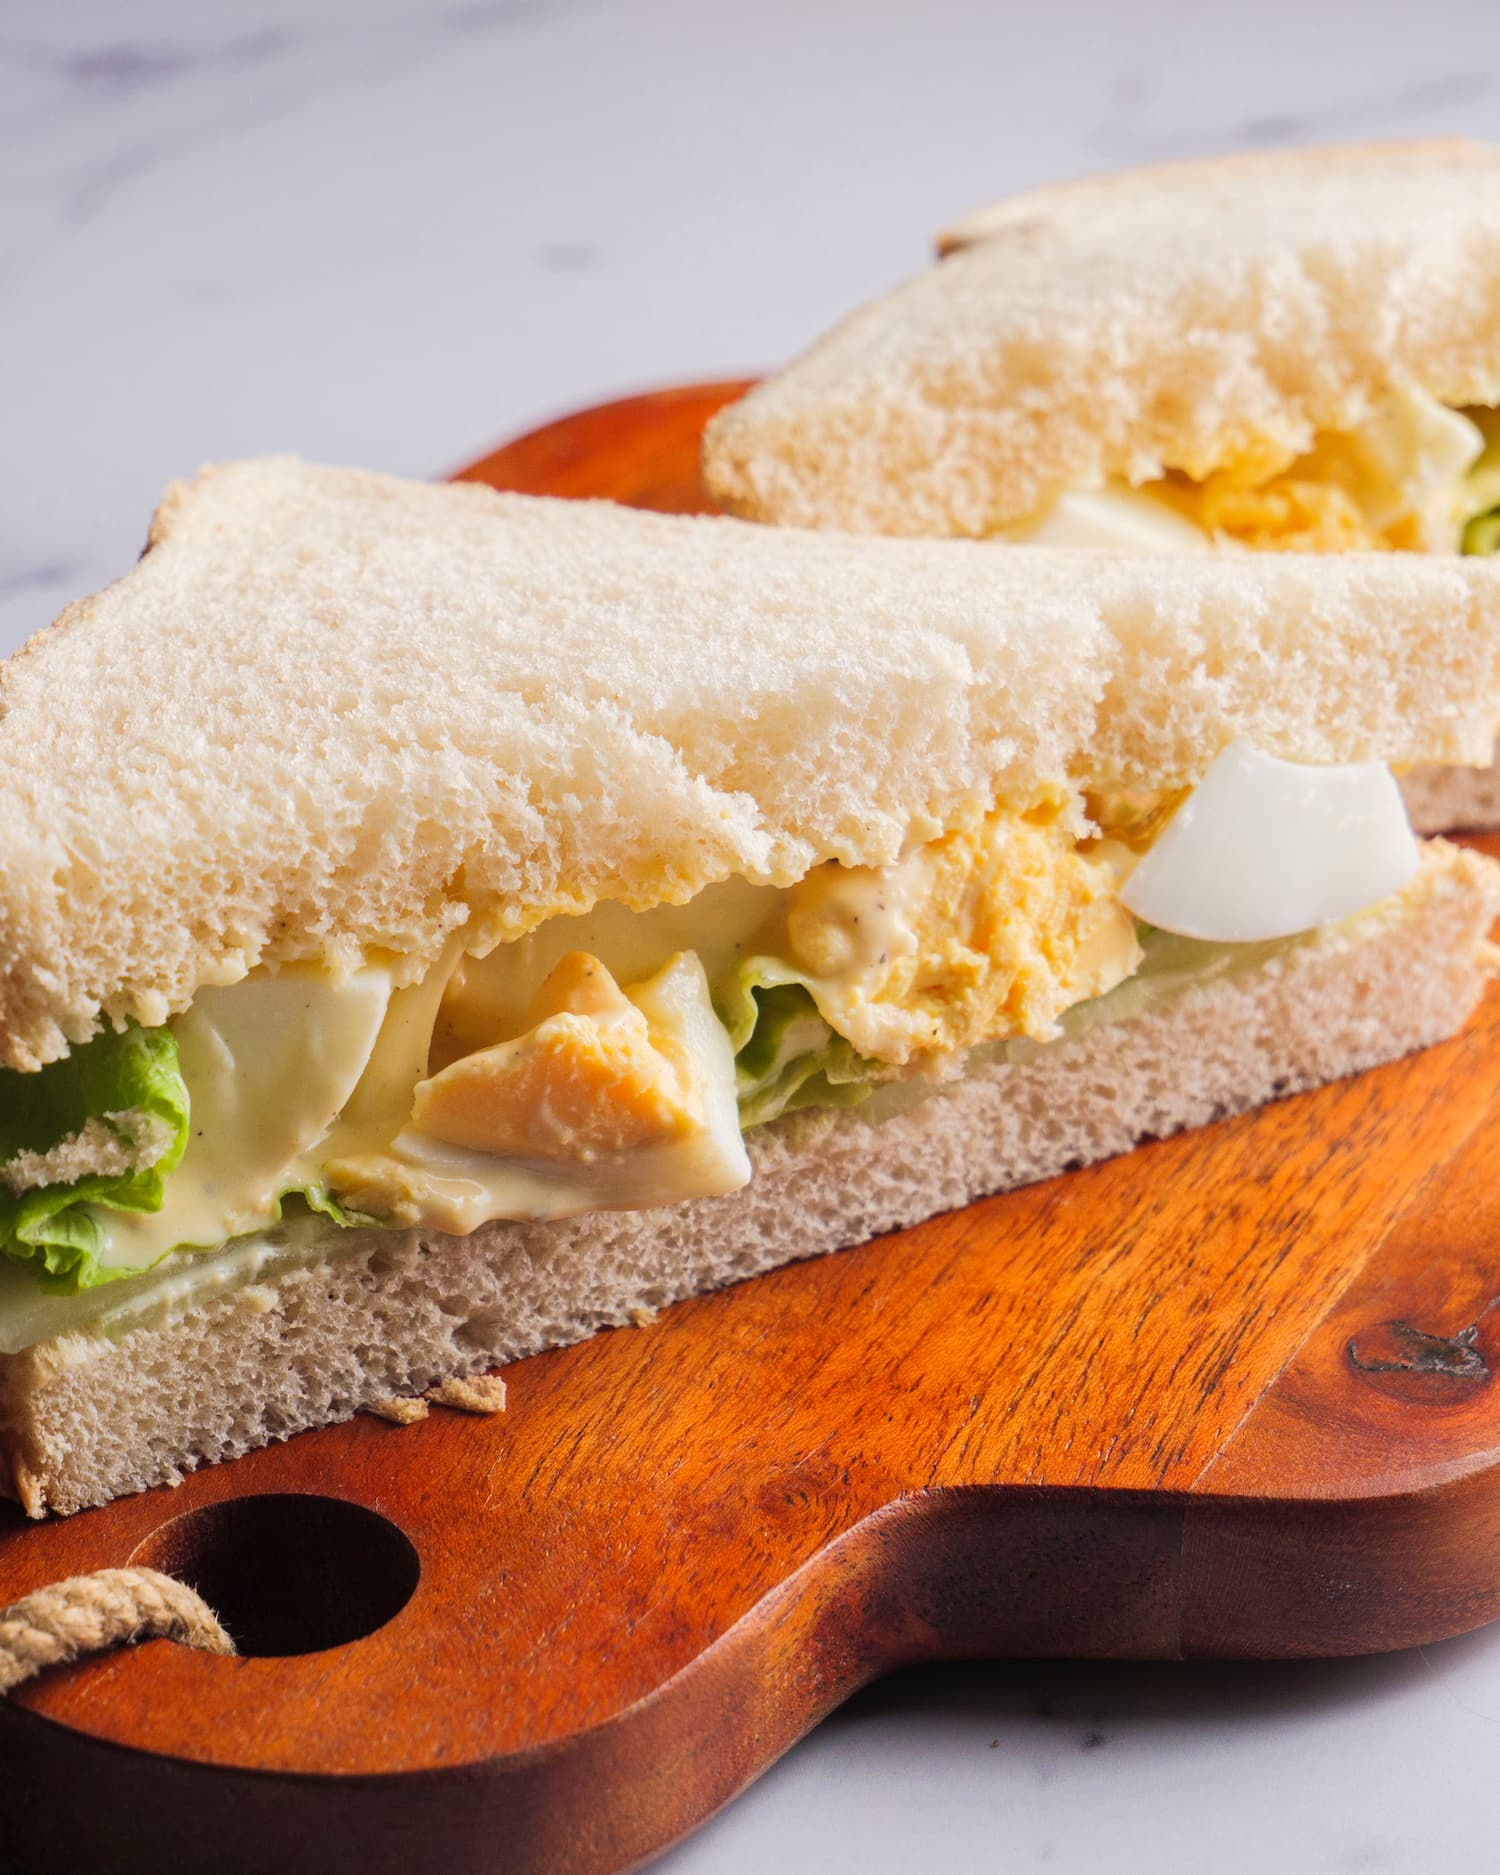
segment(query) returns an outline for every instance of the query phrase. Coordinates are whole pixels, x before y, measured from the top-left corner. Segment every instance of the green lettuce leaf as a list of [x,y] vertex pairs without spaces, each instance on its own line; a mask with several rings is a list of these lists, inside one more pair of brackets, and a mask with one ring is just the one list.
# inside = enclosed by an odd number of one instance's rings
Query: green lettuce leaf
[[735,1048],[740,1125],[746,1130],[803,1107],[850,1106],[865,1100],[889,1071],[859,1055],[849,1042],[836,1034],[820,1014],[804,981],[786,966],[771,958],[748,959],[718,991],[715,1006]]
[[388,1221],[355,1211],[341,1204],[324,1184],[316,1183],[303,1186],[287,1187],[279,1196],[272,1221],[279,1222],[283,1219],[285,1201],[290,1199],[304,1207],[309,1212],[322,1216],[345,1228],[372,1227],[388,1227]]
[[0,1188],[0,1248],[10,1259],[30,1265],[44,1288],[66,1294],[136,1272],[100,1265],[105,1233],[89,1206],[150,1213],[160,1209],[165,1179],[181,1160],[188,1139],[190,1108],[174,1038],[166,1028],[144,1029],[133,1025],[120,1032],[107,1031],[37,1073],[0,1071],[0,1168],[23,1153],[47,1153],[95,1122],[127,1143],[154,1132],[164,1136],[165,1146],[155,1163],[115,1175],[100,1174],[14,1193]]
[[1500,552],[1500,410],[1470,411],[1466,413],[1479,427],[1485,439],[1485,447],[1465,477],[1469,515],[1461,531],[1460,551],[1467,555],[1486,555]]
[[1500,551],[1500,505],[1488,511],[1474,516],[1465,525],[1461,541],[1461,552],[1466,555],[1489,555]]

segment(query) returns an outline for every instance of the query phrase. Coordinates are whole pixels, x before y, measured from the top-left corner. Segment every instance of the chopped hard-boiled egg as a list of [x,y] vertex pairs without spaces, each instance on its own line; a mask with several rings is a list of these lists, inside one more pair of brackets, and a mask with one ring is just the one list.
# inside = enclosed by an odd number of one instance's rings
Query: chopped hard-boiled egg
[[790,891],[786,918],[787,956],[825,1019],[863,1055],[896,1066],[940,1060],[982,1042],[1018,1035],[1049,1037],[1066,1007],[1109,990],[1133,971],[1141,958],[1133,921],[1118,901],[1116,876],[1108,859],[1080,849],[1069,821],[1067,797],[1060,793],[1024,811],[998,809],[972,830],[948,834],[888,868],[820,867]]
[[1254,942],[1296,934],[1351,916],[1401,888],[1418,865],[1418,851],[1396,783],[1379,762],[1315,767],[1281,761],[1239,741],[1224,751],[1129,873],[1120,897],[1141,920],[1171,932],[1212,941]]
[[1267,480],[1250,483],[1230,472],[1213,475],[1196,488],[1198,517],[1209,532],[1257,548],[1327,551],[1396,548],[1453,552],[1467,511],[1463,480],[1484,449],[1483,433],[1467,416],[1416,390],[1403,390],[1383,398],[1366,424],[1355,434],[1320,438],[1313,450]]
[[1215,475],[1192,487],[1192,501],[1206,539],[1258,550],[1331,553],[1380,550],[1389,545],[1361,509],[1351,493],[1336,482],[1288,472],[1261,484],[1243,485],[1230,475]]
[[1322,436],[1308,453],[1268,473],[1263,463],[1248,461],[1195,480],[1179,473],[1136,487],[1115,481],[1096,491],[1065,491],[1047,511],[1007,531],[1008,537],[1042,543],[1149,551],[1189,551],[1227,542],[1256,549],[1334,552],[1401,548],[1454,552],[1464,525],[1477,508],[1466,478],[1485,450],[1485,433],[1469,414],[1444,405],[1422,390],[1404,387],[1383,397],[1358,432]]
[[601,960],[617,982],[636,984],[658,973],[676,953],[690,951],[698,955],[710,983],[718,983],[737,961],[757,947],[758,937],[778,919],[782,896],[778,889],[732,878],[707,887],[686,904],[661,906],[639,912],[617,903],[601,903],[586,914],[552,918],[518,940],[498,946],[482,958],[464,957],[445,979],[431,1051],[433,1067],[440,1068],[503,1037],[514,1037],[531,1025],[530,1007],[541,985],[569,953],[584,953]]
[[733,1055],[728,1036],[714,1014],[703,966],[694,953],[678,953],[655,976],[623,993],[598,959],[577,953],[563,958],[541,987],[533,1026],[521,1035],[463,1058],[417,1086],[409,1123],[384,1150],[352,1155],[325,1165],[326,1181],[350,1208],[403,1224],[423,1223],[462,1234],[493,1218],[547,1219],[598,1209],[630,1208],[723,1194],[745,1185],[751,1173],[738,1122]]
[[582,951],[566,954],[542,985],[530,1011],[530,1025],[521,1036],[468,1054],[417,1087],[411,1117],[414,1128],[446,1143],[501,1156],[583,1163],[682,1136],[700,1124],[691,1094],[669,1054],[654,1044],[645,1015],[622,991],[599,960]]
[[254,975],[231,987],[206,989],[172,1026],[191,1103],[191,1140],[156,1213],[97,1208],[107,1268],[144,1268],[172,1249],[216,1244],[270,1223],[287,1192],[330,1193],[349,1213],[465,1232],[493,1218],[550,1218],[585,1210],[668,1203],[737,1189],[750,1175],[737,1115],[732,1048],[713,1010],[703,966],[694,954],[677,954],[650,979],[623,992],[599,960],[579,953],[563,957],[532,996],[527,1031],[428,1075],[429,1054],[441,996],[456,959],[453,947],[424,982],[392,994],[389,970],[369,967],[342,981],[312,968]]

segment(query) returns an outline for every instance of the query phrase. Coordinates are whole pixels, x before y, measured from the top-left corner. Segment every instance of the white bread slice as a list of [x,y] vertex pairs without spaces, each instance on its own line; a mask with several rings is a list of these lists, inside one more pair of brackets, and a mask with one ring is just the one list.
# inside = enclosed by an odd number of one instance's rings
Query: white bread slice
[[800,1113],[750,1135],[755,1178],[741,1193],[659,1210],[597,1214],[554,1225],[491,1224],[464,1239],[424,1231],[327,1233],[327,1256],[162,1316],[143,1303],[137,1326],[126,1309],[110,1333],[64,1333],[0,1361],[0,1481],[35,1515],[78,1510],[455,1376],[578,1339],[656,1307],[1125,1150],[1143,1138],[1197,1125],[1395,1057],[1450,1035],[1474,1006],[1495,959],[1485,934],[1500,909],[1500,864],[1433,842],[1406,890],[1357,919],[1235,973],[1205,982],[1009,1064],[987,1067],[874,1127],[856,1111]]
[[1318,432],[1351,432],[1392,387],[1414,386],[1451,405],[1500,403],[1500,149],[1459,142],[1428,142],[1225,157],[1047,188],[977,213],[946,233],[951,257],[860,311],[710,424],[703,449],[707,485],[726,510],[758,521],[895,534],[986,535],[1039,509],[1062,490],[1255,464],[1268,474],[1308,448]]
[[341,967],[378,948],[414,978],[461,925],[473,950],[602,897],[641,906],[683,899],[726,875],[789,883],[826,858],[874,864],[1043,780],[1191,783],[1236,734],[1292,760],[1478,761],[1500,716],[1500,581],[1476,565],[1406,556],[1153,558],[840,537],[430,485],[276,460],[217,469],[168,493],[140,566],[110,589],[73,607],[0,672],[0,1063],[32,1070],[93,1033],[101,1016],[160,1024],[204,984],[234,981],[258,963],[315,958]]

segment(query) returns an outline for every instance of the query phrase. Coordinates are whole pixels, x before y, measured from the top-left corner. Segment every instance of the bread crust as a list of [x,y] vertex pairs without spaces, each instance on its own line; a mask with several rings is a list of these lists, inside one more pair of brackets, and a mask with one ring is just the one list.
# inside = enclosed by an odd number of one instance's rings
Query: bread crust
[[974,244],[1007,227],[1043,216],[1064,215],[1126,192],[1148,187],[1169,200],[1178,193],[1191,194],[1227,182],[1237,186],[1296,187],[1328,177],[1343,182],[1388,174],[1391,167],[1468,165],[1491,155],[1490,146],[1470,138],[1377,139],[1366,143],[1255,150],[1165,161],[1044,184],[1025,192],[991,201],[943,226],[933,240],[940,256]]
[[758,521],[895,534],[988,535],[1043,508],[1063,490],[1153,480],[1174,469],[1199,479],[1221,469],[1269,474],[1307,450],[1318,434],[1358,429],[1383,393],[1412,385],[1451,405],[1500,403],[1500,150],[1449,140],[1247,155],[1165,166],[1042,189],[970,215],[940,237],[950,257],[857,313],[711,423],[704,442],[705,480],[725,510]]
[[278,460],[221,467],[169,492],[136,570],[69,613],[0,674],[0,1064],[34,1070],[109,1021],[164,1022],[206,984],[234,981],[256,965],[311,959],[339,971],[378,951],[410,981],[461,927],[474,951],[597,899],[675,903],[730,874],[788,884],[825,859],[877,864],[1046,780],[1190,783],[1236,734],[1296,760],[1474,761],[1487,754],[1500,708],[1500,579],[1475,565],[1386,556],[1151,559],[925,541],[868,541],[427,484]]
[[1500,909],[1500,864],[1433,842],[1406,891],[1342,928],[1017,1061],[979,1071],[919,1106],[872,1126],[858,1111],[802,1113],[750,1135],[755,1178],[734,1195],[645,1212],[598,1214],[554,1225],[492,1224],[464,1239],[424,1231],[331,1233],[327,1259],[218,1294],[174,1317],[106,1334],[66,1334],[0,1361],[0,1480],[35,1514],[75,1511],[382,1402],[631,1320],[669,1303],[1067,1169],[1403,1054],[1452,1034],[1471,1010],[1495,961],[1486,933]]

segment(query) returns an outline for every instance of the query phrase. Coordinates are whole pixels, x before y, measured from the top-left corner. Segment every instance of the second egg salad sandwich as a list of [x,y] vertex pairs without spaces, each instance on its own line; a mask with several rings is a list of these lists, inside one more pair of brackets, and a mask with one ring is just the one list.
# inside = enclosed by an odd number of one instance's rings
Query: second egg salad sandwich
[[0,677],[0,1440],[4,1484],[33,1512],[75,1509],[801,1256],[822,1252],[1437,1041],[1460,1025],[1486,979],[1500,866],[1410,833],[1385,763],[1473,761],[1500,716],[1500,586],[1474,562],[1401,556],[1133,556],[840,536],[440,487],[275,460],[218,468],[168,492],[139,566],[36,638]]
[[[898,534],[956,535],[1124,550],[1395,550],[1483,557],[1500,549],[1500,149],[1454,141],[1263,153],[1176,164],[1043,189],[981,209],[941,237],[947,259],[856,314],[710,426],[705,451],[706,480],[726,510],[761,521]],[[1422,771],[1404,783],[1414,820],[1424,829],[1500,824],[1500,766]]]

